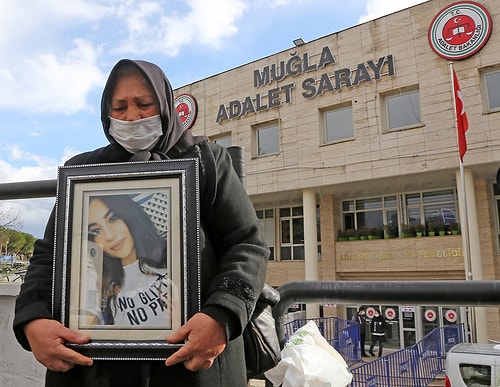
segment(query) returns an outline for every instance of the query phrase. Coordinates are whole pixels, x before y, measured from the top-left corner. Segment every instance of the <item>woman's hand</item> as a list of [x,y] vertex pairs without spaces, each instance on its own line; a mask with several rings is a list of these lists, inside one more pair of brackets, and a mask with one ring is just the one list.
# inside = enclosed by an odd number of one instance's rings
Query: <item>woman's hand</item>
[[187,339],[186,344],[176,352],[166,359],[165,366],[171,366],[183,362],[185,367],[189,370],[194,371],[202,369],[206,370],[211,367],[216,357],[225,350],[226,342],[226,333],[224,325],[203,313],[197,313],[191,318],[178,330],[165,339],[170,343],[177,343]]
[[77,364],[85,366],[92,366],[93,360],[65,346],[64,343],[84,344],[88,342],[90,338],[88,335],[82,335],[67,328],[58,321],[49,319],[37,319],[25,324],[24,331],[29,342],[33,353],[36,359],[49,370],[54,371],[66,372],[71,369]]

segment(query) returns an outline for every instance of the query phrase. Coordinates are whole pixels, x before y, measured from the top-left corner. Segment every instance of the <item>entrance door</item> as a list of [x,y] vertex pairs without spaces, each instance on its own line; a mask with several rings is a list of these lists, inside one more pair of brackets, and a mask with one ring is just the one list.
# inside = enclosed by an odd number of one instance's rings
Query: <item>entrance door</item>
[[[383,317],[384,317],[387,323],[387,330],[385,334],[385,341],[384,346],[388,348],[399,349],[401,344],[400,337],[400,307],[396,305],[382,305],[378,307]],[[373,308],[367,308],[367,318],[371,319],[373,316]]]
[[[371,320],[375,308],[379,309],[387,322],[388,326],[385,338],[385,345],[387,348],[400,349],[413,345],[434,329],[443,326],[453,324],[458,324],[462,321],[465,321],[464,317],[460,315],[460,308],[451,306],[418,306],[379,305],[367,307],[366,314],[367,319]],[[348,310],[348,319],[356,313],[356,307],[352,307],[351,311]],[[367,338],[367,346],[370,342],[371,338],[368,327]]]
[[441,308],[436,306],[422,306],[421,309],[422,317],[423,337],[429,333],[434,329],[440,327],[441,315],[440,317],[441,312]]
[[404,348],[416,344],[417,340],[416,311],[416,306],[401,306],[402,335],[402,348]]
[[385,337],[386,343],[386,347],[396,349],[400,348],[400,319],[399,306],[382,306],[381,309],[382,316],[386,319],[387,325],[388,326]]

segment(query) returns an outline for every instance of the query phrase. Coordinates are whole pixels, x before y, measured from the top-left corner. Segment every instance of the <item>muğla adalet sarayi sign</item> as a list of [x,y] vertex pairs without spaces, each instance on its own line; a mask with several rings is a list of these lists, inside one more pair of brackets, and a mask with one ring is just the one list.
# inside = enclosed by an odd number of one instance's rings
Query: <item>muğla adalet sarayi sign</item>
[[[311,77],[305,78],[300,85],[301,89],[298,93],[304,98],[309,99],[323,94],[327,92],[334,92],[345,88],[355,87],[362,83],[380,79],[384,76],[395,76],[394,60],[392,55],[385,56],[356,65],[354,69],[346,68],[337,69],[331,72],[327,71],[330,66],[337,64],[331,48],[325,45],[319,55],[310,55],[306,52],[300,57],[296,52],[292,52],[290,58],[254,71],[253,83],[255,88],[259,88],[292,77],[325,68],[325,72],[318,79]],[[292,102],[292,98],[297,86],[294,81],[286,84],[261,92],[219,106],[216,122],[220,123],[226,120],[238,118],[251,113],[256,113],[281,106],[283,104]]]

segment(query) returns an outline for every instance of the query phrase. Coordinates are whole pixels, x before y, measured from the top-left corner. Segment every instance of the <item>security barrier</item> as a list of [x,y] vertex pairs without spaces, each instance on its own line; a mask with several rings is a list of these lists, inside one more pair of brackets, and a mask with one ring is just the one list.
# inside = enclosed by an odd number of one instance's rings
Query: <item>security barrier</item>
[[425,387],[439,374],[445,369],[446,354],[452,346],[465,341],[465,330],[463,324],[437,327],[416,344],[363,364],[351,369],[353,380],[351,387],[379,386],[390,387]]

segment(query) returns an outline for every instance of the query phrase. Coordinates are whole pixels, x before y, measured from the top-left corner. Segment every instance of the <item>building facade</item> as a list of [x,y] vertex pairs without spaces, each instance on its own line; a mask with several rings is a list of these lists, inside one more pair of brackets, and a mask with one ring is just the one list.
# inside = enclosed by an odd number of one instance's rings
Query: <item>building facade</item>
[[[177,89],[181,117],[192,131],[227,146],[234,145],[244,148],[247,190],[264,225],[265,236],[272,252],[268,267],[268,283],[275,286],[294,280],[451,280],[500,279],[499,236],[500,188],[495,184],[500,161],[500,35],[491,33],[492,25],[500,25],[500,2],[492,0],[464,1],[432,0],[387,16],[305,43],[299,42],[291,48]],[[412,344],[436,326],[469,320],[468,309],[454,306],[367,305],[380,308],[390,323],[389,345],[398,348]],[[452,87],[450,62],[456,72],[468,121],[466,136],[467,148],[461,169],[457,143],[456,115]],[[486,328],[480,340],[500,340],[500,317],[499,308],[479,308],[479,325]],[[318,313],[350,318],[357,305],[322,305]],[[444,229],[444,236],[438,236],[438,229]]]

